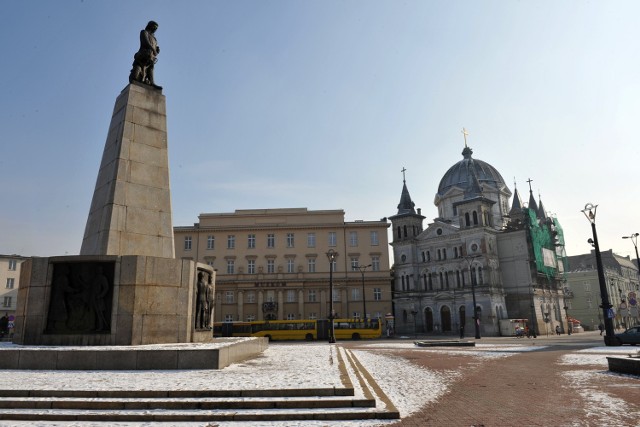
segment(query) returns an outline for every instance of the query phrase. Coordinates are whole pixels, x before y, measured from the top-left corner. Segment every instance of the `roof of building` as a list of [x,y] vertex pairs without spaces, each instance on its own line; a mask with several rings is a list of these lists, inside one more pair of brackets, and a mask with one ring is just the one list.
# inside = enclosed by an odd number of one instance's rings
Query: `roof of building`
[[472,158],[472,149],[466,146],[462,151],[463,159],[452,166],[443,176],[438,187],[438,194],[443,195],[449,191],[452,187],[459,187],[465,190],[465,197],[476,196],[482,184],[489,184],[499,189],[505,185],[505,181],[495,167],[484,161]]

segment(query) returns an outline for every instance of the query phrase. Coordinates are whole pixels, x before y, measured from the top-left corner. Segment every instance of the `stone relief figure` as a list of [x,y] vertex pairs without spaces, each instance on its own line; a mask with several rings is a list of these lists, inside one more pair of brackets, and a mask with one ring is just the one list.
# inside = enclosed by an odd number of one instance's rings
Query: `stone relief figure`
[[110,297],[112,288],[113,266],[108,266],[109,273],[105,275],[105,263],[66,263],[55,266],[51,289],[51,298],[46,329],[47,333],[69,334],[86,333],[105,333],[110,331],[110,324],[111,302]]
[[207,306],[207,298],[206,294],[207,290],[207,286],[204,280],[204,274],[201,270],[196,277],[198,277],[196,291],[196,305],[195,328],[198,329],[202,329],[206,328],[205,319],[208,307]]
[[130,84],[135,81],[149,85],[154,88],[160,90],[163,88],[155,84],[154,79],[154,65],[157,61],[157,56],[160,50],[154,34],[158,28],[158,24],[150,20],[145,29],[140,32],[140,49],[135,53],[134,58],[133,67],[130,73],[129,80]]
[[206,299],[207,303],[206,320],[206,326],[207,328],[211,327],[212,318],[213,314],[214,300],[214,292],[213,279],[212,274],[208,274],[208,278],[206,290]]

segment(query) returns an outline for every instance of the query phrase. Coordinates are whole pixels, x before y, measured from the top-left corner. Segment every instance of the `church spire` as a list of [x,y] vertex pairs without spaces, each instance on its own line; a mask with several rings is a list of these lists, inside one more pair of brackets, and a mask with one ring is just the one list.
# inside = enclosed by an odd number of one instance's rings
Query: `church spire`
[[530,191],[530,195],[528,204],[528,208],[534,210],[536,213],[537,215],[538,211],[538,207],[532,192],[531,182],[534,181],[529,178],[527,181],[529,183]]
[[543,205],[540,194],[539,195],[539,202],[537,214],[538,218],[541,219],[545,220],[548,218],[547,217],[544,206]]
[[522,210],[522,201],[518,192],[515,180],[514,181],[514,192],[512,205],[511,209],[509,213],[511,215],[518,213]]
[[403,173],[403,187],[400,202],[397,207],[398,211],[398,215],[405,214],[416,214],[415,207],[415,203],[411,199],[406,183],[406,175],[405,177],[406,168],[402,167],[404,168],[400,171]]

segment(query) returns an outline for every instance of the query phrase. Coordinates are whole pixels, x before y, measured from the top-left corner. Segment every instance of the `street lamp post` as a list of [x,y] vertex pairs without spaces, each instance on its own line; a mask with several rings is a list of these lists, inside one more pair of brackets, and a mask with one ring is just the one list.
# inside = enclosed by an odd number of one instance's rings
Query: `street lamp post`
[[329,285],[329,302],[330,300],[329,313],[330,326],[329,333],[329,343],[335,343],[334,317],[333,296],[333,268],[335,260],[339,254],[331,248],[326,254],[329,261],[330,276]]
[[482,255],[475,255],[468,257],[464,257],[465,261],[467,261],[469,269],[469,273],[471,284],[472,293],[473,311],[473,318],[475,329],[475,339],[481,339],[480,332],[479,321],[477,312],[477,308],[475,290],[475,282],[474,277],[472,273],[472,269],[473,259],[480,257]]
[[357,268],[360,270],[362,278],[362,290],[363,310],[363,318],[366,323],[367,320],[366,304],[365,291],[365,283],[364,276],[365,270],[369,267],[371,267],[371,264],[364,266],[358,266]]
[[638,252],[637,239],[640,234],[640,233],[634,233],[629,236],[624,236],[621,238],[626,239],[630,239],[635,249],[637,266],[638,268],[638,272],[637,272],[640,278],[640,258],[638,254]]
[[604,339],[605,345],[609,346],[616,345],[613,321],[609,314],[612,307],[610,302],[605,280],[603,266],[597,236],[595,220],[596,216],[597,206],[591,203],[587,203],[582,211],[585,216],[591,224],[593,239],[592,243],[595,250],[597,268],[598,272],[599,285],[601,296],[601,305],[606,335]]

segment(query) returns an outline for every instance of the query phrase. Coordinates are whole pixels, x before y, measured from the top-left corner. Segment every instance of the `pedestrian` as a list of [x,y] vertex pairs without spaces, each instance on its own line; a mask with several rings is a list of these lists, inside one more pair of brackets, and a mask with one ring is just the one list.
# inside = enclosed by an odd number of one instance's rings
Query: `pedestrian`
[[460,327],[460,339],[463,339],[464,337],[464,324],[461,324]]
[[604,326],[601,322],[598,326],[599,332],[600,330],[600,335],[602,336],[604,330]]
[[561,330],[559,325],[557,325],[555,329],[557,335],[560,336],[561,334]]

